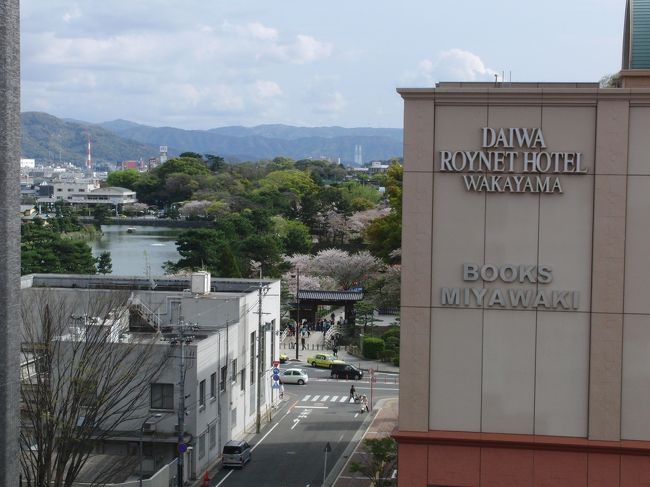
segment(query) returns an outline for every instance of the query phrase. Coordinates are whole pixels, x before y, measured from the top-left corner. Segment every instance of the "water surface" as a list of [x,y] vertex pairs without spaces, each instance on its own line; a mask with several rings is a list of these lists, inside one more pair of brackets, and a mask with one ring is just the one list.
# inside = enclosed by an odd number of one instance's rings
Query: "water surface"
[[153,275],[164,275],[163,264],[167,261],[176,261],[180,258],[175,245],[176,237],[184,230],[175,228],[147,226],[134,226],[135,230],[132,234],[127,232],[128,227],[124,225],[102,225],[103,236],[89,242],[94,256],[96,257],[102,252],[107,251],[111,253],[113,274],[118,275],[142,276]]

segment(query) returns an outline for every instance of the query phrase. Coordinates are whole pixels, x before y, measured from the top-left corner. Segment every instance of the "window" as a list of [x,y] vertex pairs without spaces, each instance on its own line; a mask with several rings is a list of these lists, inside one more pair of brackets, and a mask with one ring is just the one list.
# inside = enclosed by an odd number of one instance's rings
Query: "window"
[[206,433],[204,433],[200,435],[199,440],[199,459],[201,459],[205,456],[206,444]]
[[150,394],[151,398],[151,409],[165,409],[172,410],[174,407],[174,384],[151,384]]
[[213,422],[209,427],[209,449],[211,450],[215,448],[216,446],[216,422]]
[[237,380],[237,376],[238,372],[237,367],[237,359],[233,359],[232,362],[232,379],[231,377],[232,382],[236,382]]
[[224,392],[226,390],[227,370],[227,366],[225,366],[221,368],[220,382],[220,392]]
[[246,387],[245,381],[246,377],[246,368],[243,368],[240,373],[240,390],[244,391]]
[[216,372],[215,372],[211,374],[210,379],[210,397],[215,399],[216,395]]
[[205,380],[201,380],[199,386],[199,404],[200,408],[204,408],[205,406],[206,382]]

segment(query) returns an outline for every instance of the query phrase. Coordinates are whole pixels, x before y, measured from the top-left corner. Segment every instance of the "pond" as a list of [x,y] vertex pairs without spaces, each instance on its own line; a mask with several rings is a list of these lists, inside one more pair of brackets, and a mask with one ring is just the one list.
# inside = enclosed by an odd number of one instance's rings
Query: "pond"
[[184,230],[175,228],[148,226],[140,226],[128,227],[124,225],[102,225],[103,236],[89,242],[94,256],[98,257],[101,252],[107,251],[111,252],[113,275],[145,276],[150,275],[155,276],[164,274],[163,265],[166,261],[175,261],[180,258],[175,245],[176,237]]

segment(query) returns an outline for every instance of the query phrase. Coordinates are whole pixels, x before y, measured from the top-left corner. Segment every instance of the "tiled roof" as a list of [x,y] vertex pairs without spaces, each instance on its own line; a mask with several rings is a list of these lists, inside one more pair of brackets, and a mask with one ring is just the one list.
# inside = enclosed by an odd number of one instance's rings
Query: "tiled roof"
[[311,290],[299,290],[298,296],[300,300],[310,300],[333,301],[360,301],[364,298],[363,292],[343,291],[333,291]]

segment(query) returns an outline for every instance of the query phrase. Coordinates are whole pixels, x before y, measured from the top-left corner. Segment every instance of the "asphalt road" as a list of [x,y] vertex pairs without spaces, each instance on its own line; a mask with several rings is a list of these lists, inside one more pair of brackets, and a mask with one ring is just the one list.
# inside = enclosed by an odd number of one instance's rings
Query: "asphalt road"
[[[326,460],[328,476],[332,468],[343,455],[347,446],[364,423],[367,414],[361,413],[359,404],[349,403],[349,388],[354,383],[357,393],[366,394],[370,399],[370,383],[366,377],[362,381],[330,380],[328,370],[303,366],[309,374],[309,383],[302,386],[285,384],[284,389],[284,402],[275,412],[273,422],[251,441],[253,447],[252,460],[242,469],[222,469],[210,482],[210,486],[227,487],[317,487],[322,486]],[[397,376],[379,376],[373,386],[373,401],[386,397],[397,397],[399,384]],[[325,448],[328,442],[331,448],[325,460]],[[296,367],[300,365],[292,362],[282,368]]]

